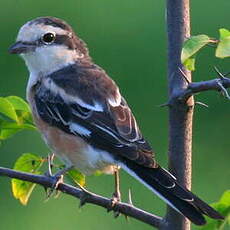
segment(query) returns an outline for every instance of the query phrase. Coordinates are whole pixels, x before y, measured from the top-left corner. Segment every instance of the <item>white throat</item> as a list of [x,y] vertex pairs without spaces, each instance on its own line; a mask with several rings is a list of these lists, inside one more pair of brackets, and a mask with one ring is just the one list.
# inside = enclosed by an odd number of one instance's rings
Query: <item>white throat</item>
[[42,77],[44,77],[52,73],[69,65],[74,64],[75,61],[81,58],[83,58],[83,55],[79,54],[76,50],[72,50],[68,49],[64,46],[58,45],[57,46],[51,45],[53,46],[38,47],[35,52],[28,53],[20,55],[22,56],[22,57],[25,61],[27,66],[30,73],[30,75],[29,80],[27,86],[27,94],[28,94],[32,86],[36,84],[38,80]]
[[64,67],[70,64],[73,64],[77,59],[82,58],[82,55],[79,55],[76,50],[70,50],[63,46],[58,45],[56,46],[53,45],[51,46],[38,47],[35,52],[28,53],[24,54],[21,55],[25,61],[30,73],[36,74],[39,73],[43,75],[47,75]]
[[21,55],[22,57],[25,61],[27,66],[30,73],[29,81],[28,82],[27,87],[27,91],[40,79],[38,78],[44,77],[52,73],[69,65],[74,64],[74,62],[82,58],[83,58],[83,54],[79,54],[76,50],[71,50],[64,46],[58,45],[55,46],[54,45],[50,46],[39,47],[34,51],[36,52],[26,53]]

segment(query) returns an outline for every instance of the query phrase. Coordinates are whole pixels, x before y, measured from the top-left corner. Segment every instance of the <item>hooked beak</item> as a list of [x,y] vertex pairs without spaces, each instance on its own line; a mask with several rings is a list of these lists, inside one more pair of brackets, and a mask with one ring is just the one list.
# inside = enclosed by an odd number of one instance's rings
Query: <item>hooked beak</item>
[[36,48],[35,44],[31,43],[18,41],[19,42],[17,42],[11,46],[10,45],[9,52],[9,53],[14,54],[21,54],[31,52],[35,50]]

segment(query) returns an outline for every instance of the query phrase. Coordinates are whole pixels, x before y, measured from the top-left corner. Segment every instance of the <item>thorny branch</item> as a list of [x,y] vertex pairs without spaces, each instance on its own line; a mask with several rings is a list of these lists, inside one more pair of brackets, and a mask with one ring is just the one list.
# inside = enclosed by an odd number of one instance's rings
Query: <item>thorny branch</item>
[[[127,217],[131,217],[145,223],[150,225],[158,229],[162,229],[162,227],[167,226],[166,220],[161,217],[155,215],[138,208],[133,205],[131,196],[131,192],[129,191],[129,203],[118,202],[115,206],[111,207],[111,200],[102,196],[90,192],[84,189],[74,187],[70,185],[64,183],[60,183],[56,189],[62,192],[77,198],[80,199],[80,206],[89,203],[103,207],[108,210],[121,213]],[[183,78],[187,82],[187,87],[183,90],[176,94],[174,94],[172,98],[170,98],[169,102],[162,105],[163,106],[171,106],[175,103],[185,103],[193,95],[197,93],[205,91],[212,90],[220,91],[226,98],[230,100],[230,96],[226,88],[230,88],[230,78],[226,78],[227,74],[221,74],[216,67],[215,70],[219,76],[219,78],[214,79],[206,81],[196,82],[189,82],[189,81],[183,71],[179,69],[181,73]],[[22,172],[14,170],[8,168],[0,167],[0,176],[5,176],[22,180],[27,181],[38,184],[44,187],[53,189],[53,185],[55,184],[55,178],[45,175],[37,175],[29,173]]]
[[[90,192],[86,190],[75,187],[64,183],[59,183],[57,189],[57,190],[77,198],[84,201],[79,203],[83,205],[89,203],[99,206],[103,207],[108,210],[110,210],[121,213],[125,215],[136,219],[157,228],[165,224],[164,220],[160,217],[145,211],[136,207],[131,204],[120,202],[115,205],[116,206],[111,207],[111,200],[102,196]],[[46,188],[52,188],[55,182],[55,178],[49,176],[43,175],[37,175],[29,173],[22,172],[6,168],[0,167],[0,176],[6,176],[12,178],[20,179],[26,181],[38,184]]]
[[[184,73],[180,70],[181,74],[181,75],[186,82],[187,83],[187,87],[173,95],[173,97],[166,103],[161,106],[172,106],[174,103],[179,102],[184,103],[193,95],[204,91],[208,91],[212,90],[219,91],[229,100],[230,100],[230,96],[226,88],[230,88],[230,78],[226,78],[226,74],[222,74],[216,67],[215,70],[218,74],[218,78],[210,80],[198,82],[189,82]],[[205,106],[204,104],[199,102],[199,104],[201,104]]]

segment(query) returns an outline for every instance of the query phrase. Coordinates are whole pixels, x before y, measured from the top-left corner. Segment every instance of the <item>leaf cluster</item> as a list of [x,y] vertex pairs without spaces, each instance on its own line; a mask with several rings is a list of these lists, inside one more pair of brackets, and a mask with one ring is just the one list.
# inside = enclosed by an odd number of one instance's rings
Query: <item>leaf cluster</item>
[[203,34],[201,35],[192,36],[184,42],[181,54],[181,61],[182,63],[188,70],[193,71],[195,70],[195,61],[197,52],[202,48],[209,45],[214,45],[216,48],[215,52],[215,56],[218,58],[223,58],[230,57],[230,31],[226,29],[223,28],[219,30],[219,40],[214,39],[209,37],[209,36]]

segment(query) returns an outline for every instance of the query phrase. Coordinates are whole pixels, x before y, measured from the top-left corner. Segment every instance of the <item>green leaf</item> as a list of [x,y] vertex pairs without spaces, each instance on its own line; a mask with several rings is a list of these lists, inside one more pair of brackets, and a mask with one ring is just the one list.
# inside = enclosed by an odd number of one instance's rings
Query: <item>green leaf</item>
[[[196,53],[203,47],[211,41],[211,39],[206,35],[196,35],[198,36],[193,36],[189,38],[189,39],[184,42],[181,54],[181,61],[184,65],[186,61]],[[192,61],[193,63],[194,65],[194,61]],[[191,64],[191,61],[190,62]]]
[[[29,153],[25,153],[19,157],[15,163],[14,168],[15,170],[32,173],[37,174],[42,174],[37,170],[39,170],[43,163],[43,158],[40,157],[36,155]],[[17,199],[19,199],[22,204],[26,205],[33,190],[36,184],[29,182],[24,181],[17,179],[12,179],[12,188],[13,196]]]
[[199,229],[204,230],[218,230],[218,228],[217,221],[215,221],[211,219],[211,220],[207,222],[207,224],[199,228]]
[[225,230],[230,229],[230,190],[226,190],[218,202],[212,204],[210,205],[225,217],[225,221],[215,220],[207,217],[206,220],[207,220],[207,224],[198,229],[205,230]]
[[21,98],[16,96],[9,96],[4,98],[9,101],[11,103],[15,110],[19,110],[27,112],[30,112],[30,108],[28,104]]
[[18,118],[15,110],[12,104],[6,99],[2,97],[0,97],[0,113],[13,120],[17,122],[18,122]]
[[35,125],[34,125],[32,116],[31,112],[17,111],[17,113],[20,125],[21,124],[26,124],[31,125],[35,127]]
[[4,140],[7,139],[18,132],[24,130],[24,129],[29,130],[36,130],[36,127],[34,125],[28,124],[19,124],[11,122],[3,121],[1,121],[0,124],[0,140]]
[[216,208],[222,215],[226,217],[227,216],[229,216],[230,219],[230,190],[226,190],[228,191],[225,191],[223,195],[222,195],[220,200],[218,201],[220,202],[213,203],[212,206]]
[[220,200],[220,203],[222,203],[229,206],[230,208],[230,190],[226,190],[228,191],[225,191]]
[[78,171],[74,169],[70,170],[69,170],[67,174],[68,177],[73,181],[75,182],[73,183],[80,184],[82,186],[86,185],[85,184],[85,175],[84,175]]
[[5,140],[9,138],[18,132],[22,130],[20,129],[2,129],[0,132],[0,140]]
[[29,105],[21,98],[16,96],[10,96],[6,97],[0,97],[0,140],[4,140],[10,137],[20,131],[24,129],[32,130],[36,130],[36,128],[33,124],[32,114],[31,113]]
[[12,123],[6,122],[2,122],[2,124],[0,126],[2,129],[25,129],[32,130],[36,130],[36,127],[34,125],[28,124],[22,124]]
[[33,121],[31,111],[29,106],[22,98],[15,96],[9,96],[4,99],[6,99],[11,103],[15,110],[17,114],[18,118],[18,123],[28,123],[33,124]]
[[191,71],[194,71],[195,69],[195,58],[190,58],[192,57],[188,58],[189,59],[185,60],[185,62],[183,63],[186,68],[187,69]]
[[216,50],[216,57],[221,58],[223,58],[230,57],[230,31],[226,29],[223,28],[219,30],[220,36],[219,42]]

